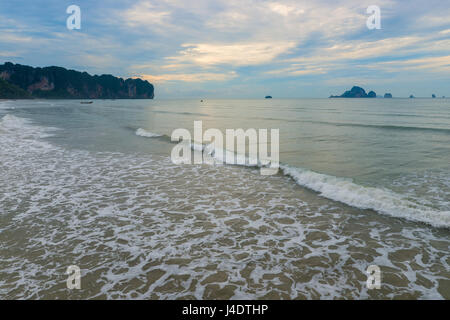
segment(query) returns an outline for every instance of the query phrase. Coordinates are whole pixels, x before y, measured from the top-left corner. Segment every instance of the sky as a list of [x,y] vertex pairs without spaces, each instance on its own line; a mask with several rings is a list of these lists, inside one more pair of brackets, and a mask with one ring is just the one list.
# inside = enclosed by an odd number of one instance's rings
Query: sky
[[[325,98],[332,94],[340,94],[357,84],[380,95],[390,91],[395,97],[419,96],[430,97],[433,93],[439,96],[450,96],[450,0],[319,0],[315,1],[291,0],[282,1],[266,0],[157,0],[150,1],[20,0],[0,0],[0,64],[7,61],[38,67],[54,65],[95,74],[111,74],[125,78],[140,77],[154,83],[156,98],[259,98],[269,94],[276,98]],[[81,8],[81,30],[69,30],[65,24],[69,16],[65,11],[72,4]],[[373,5],[379,6],[381,14],[381,29],[369,29],[365,23],[371,15],[366,9]]]

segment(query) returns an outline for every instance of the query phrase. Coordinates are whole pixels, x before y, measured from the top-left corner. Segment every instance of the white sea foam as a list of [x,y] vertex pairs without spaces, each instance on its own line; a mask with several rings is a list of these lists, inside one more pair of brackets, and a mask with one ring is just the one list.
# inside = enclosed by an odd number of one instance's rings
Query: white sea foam
[[428,170],[424,172],[411,173],[397,178],[393,181],[381,181],[381,184],[389,183],[395,192],[403,194],[409,198],[415,199],[420,203],[426,206],[436,208],[437,210],[446,211],[450,206],[450,196],[449,192],[450,188],[450,170],[440,169],[442,170]]
[[217,164],[227,164],[231,165],[238,164],[245,166],[252,167],[264,167],[270,160],[248,157],[247,155],[229,151],[229,149],[216,147],[214,143],[205,144],[201,144],[197,142],[190,141],[190,146],[193,151],[203,152],[204,156],[212,160],[211,164],[212,163]]
[[0,124],[3,129],[10,130],[19,130],[27,128],[29,130],[35,130],[36,132],[36,127],[26,126],[30,123],[29,120],[23,119],[10,114],[7,114],[1,118]]
[[383,214],[407,219],[415,221],[424,222],[437,227],[450,227],[450,211],[438,211],[406,199],[400,194],[395,193],[387,189],[361,186],[348,179],[340,178],[282,164],[281,168],[285,174],[291,177],[300,185],[318,192],[323,196],[334,201],[338,201],[351,206],[363,209],[371,209]]
[[202,152],[209,146],[207,145],[196,142],[190,141],[190,146],[193,151],[197,151]]
[[[323,174],[300,168],[280,164],[280,168],[284,174],[291,177],[299,185],[320,193],[321,196],[361,209],[371,209],[383,214],[415,221],[427,223],[436,227],[450,228],[450,211],[433,209],[420,203],[420,198],[417,203],[407,199],[401,194],[396,193],[390,190],[359,185],[347,179]],[[233,153],[225,149],[214,148],[214,144],[201,144],[191,142],[191,148],[196,151],[202,152],[211,157],[218,163],[234,164],[243,162],[245,166],[251,166],[262,167],[264,162],[259,159],[251,162],[247,156]],[[226,159],[235,159],[231,162]]]
[[16,108],[10,104],[14,102],[13,101],[9,101],[7,100],[5,101],[0,101],[0,110],[13,110]]
[[139,127],[136,131],[136,135],[139,136],[151,138],[157,137],[161,137],[162,136],[161,134],[153,133],[144,129],[140,128]]
[[[217,286],[233,299],[286,298],[332,299],[337,298],[363,299],[380,297],[393,298],[413,293],[420,298],[443,298],[445,272],[448,268],[448,240],[441,230],[408,222],[392,223],[390,218],[368,218],[363,212],[317,196],[297,186],[284,176],[261,176],[257,170],[233,166],[180,166],[172,164],[168,157],[114,153],[100,153],[63,149],[38,138],[48,130],[19,117],[7,116],[0,120],[0,214],[0,244],[0,256],[6,257],[0,261],[0,297],[9,299],[70,298],[65,287],[67,265],[74,264],[81,266],[83,279],[89,279],[90,288],[79,292],[81,298],[139,299],[216,298]],[[372,263],[388,268],[383,282],[384,294],[377,296],[378,290],[368,291],[365,286],[365,269]],[[394,258],[397,253],[403,258],[406,251],[415,262],[413,271],[409,262]],[[406,269],[407,276],[400,287],[389,282],[389,273],[399,282]],[[26,236],[17,241],[10,235],[23,234],[26,229]]]
[[55,128],[47,127],[42,127],[35,125],[31,125],[31,122],[27,119],[21,118],[10,114],[7,114],[1,118],[0,123],[0,130],[6,133],[13,134],[21,138],[46,138],[52,136],[52,131],[53,132],[59,129]]

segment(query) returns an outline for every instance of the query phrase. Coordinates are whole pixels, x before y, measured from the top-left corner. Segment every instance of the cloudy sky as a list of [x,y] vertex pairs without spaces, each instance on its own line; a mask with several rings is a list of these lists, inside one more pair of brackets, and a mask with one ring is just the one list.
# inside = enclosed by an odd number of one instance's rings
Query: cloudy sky
[[[294,0],[154,0],[150,1],[20,0],[9,1],[1,0],[0,5],[0,63],[7,61],[35,66],[57,65],[94,74],[106,73],[124,77],[142,77],[155,84],[157,97],[254,98],[269,94],[275,97],[327,97],[331,94],[339,94],[353,85],[358,85],[381,94],[391,92],[396,96],[429,96],[433,94],[450,96],[450,0],[318,0],[314,1]],[[81,8],[81,30],[66,29],[67,7],[74,4]],[[369,30],[366,25],[369,15],[366,10],[371,4],[381,8],[381,29]]]

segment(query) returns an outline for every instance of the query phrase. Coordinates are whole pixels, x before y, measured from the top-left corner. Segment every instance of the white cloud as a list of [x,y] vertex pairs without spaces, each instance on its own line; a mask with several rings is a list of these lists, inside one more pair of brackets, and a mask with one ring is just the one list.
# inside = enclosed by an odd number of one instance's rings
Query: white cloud
[[31,43],[33,40],[33,38],[29,36],[23,36],[19,34],[17,34],[13,32],[8,32],[2,31],[0,34],[0,42],[3,42],[8,43],[6,42],[13,43]]
[[[344,43],[331,44],[329,47],[317,48],[308,56],[297,57],[285,60],[283,62],[289,63],[289,67],[285,67],[281,69],[269,71],[268,74],[283,74],[287,76],[292,76],[306,74],[324,74],[333,70],[349,68],[349,63],[353,69],[364,69],[381,70],[383,66],[390,64],[398,66],[406,65],[410,65],[411,68],[418,69],[418,66],[412,66],[412,63],[406,63],[406,61],[414,61],[420,64],[429,61],[435,61],[436,58],[407,60],[398,60],[402,57],[413,54],[425,54],[445,52],[450,52],[450,39],[440,39],[433,35],[431,36],[414,36],[390,38],[369,42],[358,40],[349,41]],[[436,65],[426,64],[435,71],[446,72],[449,70],[444,63]],[[363,65],[358,62],[364,59],[384,59],[388,61],[378,63],[373,62]],[[390,69],[384,68],[382,69],[387,71]],[[437,63],[442,60],[436,60]],[[392,70],[400,70],[393,68]]]
[[450,72],[450,55],[445,56],[429,57],[422,58],[410,59],[399,61],[394,61],[380,62],[376,63],[376,68],[382,68],[386,71],[391,72],[405,71],[410,71],[433,72],[431,73],[442,72],[446,73]]
[[169,74],[149,75],[145,74],[138,76],[141,78],[149,81],[153,83],[159,83],[171,81],[192,82],[220,81],[226,81],[237,77],[237,73],[233,71],[225,73],[175,73]]
[[[50,24],[36,23],[38,18],[28,20],[23,17],[13,19],[0,16],[0,41],[3,45],[0,57],[17,52],[31,64],[56,64],[69,67],[86,68],[90,71],[128,75],[142,74],[153,82],[190,82],[225,81],[243,76],[268,78],[299,77],[291,81],[299,81],[302,75],[318,75],[314,79],[318,85],[327,83],[329,78],[342,79],[372,73],[375,79],[385,76],[387,72],[403,72],[402,76],[412,71],[437,78],[449,71],[448,53],[450,49],[450,23],[448,19],[450,7],[445,1],[429,0],[427,7],[419,0],[412,0],[405,4],[399,0],[344,0],[191,0],[141,0],[124,3],[107,9],[89,12],[90,29],[67,33],[63,24],[57,28]],[[366,22],[367,17],[366,8],[373,4],[381,6],[383,30],[367,31]],[[251,73],[245,73],[244,67],[237,73],[229,71],[243,66],[252,66]]]
[[297,15],[305,13],[305,10],[300,8],[294,7],[296,6],[287,5],[277,2],[272,2],[268,4],[269,9],[276,13],[277,13],[283,16],[293,15]]
[[183,44],[184,50],[180,51],[177,56],[169,57],[166,59],[180,63],[190,63],[198,66],[207,67],[228,64],[226,65],[240,66],[257,65],[265,63],[269,63],[274,59],[281,54],[286,53],[295,46],[295,42],[267,42],[265,43],[242,43],[220,44],[210,44],[206,43],[192,44]]
[[270,70],[272,71],[268,71],[265,73],[271,75],[284,76],[295,76],[306,75],[323,74],[327,73],[328,69],[327,66],[313,66],[297,64],[294,64],[289,67],[280,69]]
[[14,57],[19,55],[19,53],[18,52],[8,51],[0,51],[0,57]]
[[121,18],[131,27],[136,27],[160,25],[164,25],[168,23],[168,19],[171,15],[171,12],[167,9],[161,9],[157,7],[150,2],[140,1],[142,2],[137,3],[129,9],[122,13],[120,13]]

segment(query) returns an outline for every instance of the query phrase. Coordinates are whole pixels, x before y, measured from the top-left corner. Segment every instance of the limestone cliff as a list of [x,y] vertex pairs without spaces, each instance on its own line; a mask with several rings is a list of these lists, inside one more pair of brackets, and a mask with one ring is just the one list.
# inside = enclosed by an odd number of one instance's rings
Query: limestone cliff
[[28,66],[8,62],[0,66],[0,78],[10,84],[20,88],[27,92],[31,97],[40,98],[81,99],[154,99],[154,86],[147,81],[140,79],[123,79],[110,75],[92,76],[86,72],[80,72],[59,67],[55,67],[35,68]]

